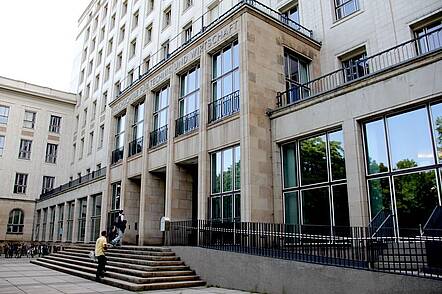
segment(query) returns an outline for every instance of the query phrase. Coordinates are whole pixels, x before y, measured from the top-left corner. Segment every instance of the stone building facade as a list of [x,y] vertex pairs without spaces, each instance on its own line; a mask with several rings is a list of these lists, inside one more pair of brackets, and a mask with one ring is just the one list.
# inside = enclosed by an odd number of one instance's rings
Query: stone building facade
[[0,77],[0,183],[0,241],[30,241],[32,238],[35,202],[43,192],[48,191],[68,180],[68,174],[64,164],[68,159],[70,148],[69,142],[72,132],[74,106],[76,98],[74,94],[43,87],[2,77]]
[[[35,226],[41,228],[52,210],[59,225],[59,241],[89,242],[95,239],[100,229],[108,227],[119,209],[124,209],[128,222],[124,242],[132,244],[162,244],[163,236],[159,229],[160,217],[165,216],[173,220],[196,219],[285,223],[318,226],[366,226],[382,209],[392,213],[396,234],[406,234],[405,228],[423,226],[431,211],[441,201],[438,151],[437,104],[440,95],[441,47],[441,5],[439,1],[414,2],[404,1],[389,2],[356,0],[344,1],[201,1],[92,1],[80,20],[78,90],[81,98],[76,105],[77,127],[72,138],[73,155],[70,171],[72,182],[43,196],[37,204]],[[422,139],[425,145],[408,144],[407,135]],[[48,241],[48,225],[35,239]],[[418,189],[414,183],[426,180],[425,190]],[[408,221],[413,213],[421,218],[415,221]]]

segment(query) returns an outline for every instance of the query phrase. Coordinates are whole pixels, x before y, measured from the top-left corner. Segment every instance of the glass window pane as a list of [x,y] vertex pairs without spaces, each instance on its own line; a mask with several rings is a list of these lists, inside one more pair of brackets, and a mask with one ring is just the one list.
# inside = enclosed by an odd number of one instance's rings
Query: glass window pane
[[387,123],[389,135],[393,170],[430,165],[434,163],[434,159],[427,113],[426,108],[419,109],[387,118]]
[[219,53],[213,57],[213,77],[214,79],[220,76],[221,74],[221,54]]
[[347,184],[337,185],[332,187],[333,198],[334,220],[335,221],[334,226],[344,226],[348,227],[350,225],[349,216],[348,196],[347,193]]
[[343,131],[341,130],[329,134],[329,141],[331,168],[332,176],[332,180],[345,179],[346,175],[345,166],[344,143],[343,136]]
[[292,144],[287,144],[282,146],[283,156],[283,172],[284,188],[288,188],[297,186],[296,160],[296,144],[294,143],[290,143]]
[[285,219],[285,224],[299,224],[299,220],[298,201],[298,192],[291,192],[289,193],[285,193],[284,196]]
[[240,190],[241,188],[241,175],[240,177],[241,169],[241,162],[240,147],[238,146],[239,147],[235,147],[235,190]]
[[223,151],[223,192],[231,191],[233,187],[233,151],[232,149],[228,149]]
[[301,192],[302,198],[302,207],[303,225],[330,225],[330,214],[329,195],[329,191],[328,187],[324,187],[316,189],[305,190]]
[[239,67],[239,47],[238,43],[235,43],[233,47],[233,65],[234,69],[235,67]]
[[216,220],[221,218],[221,198],[219,197],[213,197],[211,202],[212,214],[212,219]]
[[235,213],[234,211],[235,218],[239,220],[241,215],[241,203],[240,205],[241,199],[241,195],[239,194],[235,194]]
[[223,77],[223,81],[222,96],[223,97],[231,93],[232,93],[232,86],[233,88],[232,79],[232,73],[229,74]]
[[232,220],[233,214],[233,206],[232,195],[228,195],[223,197],[223,219],[226,220]]
[[[396,176],[394,178],[394,184],[398,222],[401,236],[406,236],[411,234],[417,235],[415,230],[419,228],[419,225],[424,226],[434,208],[438,205],[438,191],[436,181],[436,174],[434,170],[428,171]],[[414,229],[411,233],[408,229]]]
[[442,160],[442,103],[431,105],[432,120],[434,135],[435,142],[436,146],[436,151],[439,162],[441,162]]
[[232,53],[231,48],[227,48],[229,49],[225,49],[222,55],[223,55],[222,62],[223,60],[222,69],[222,73],[225,73],[231,70],[232,68]]
[[373,179],[368,181],[368,190],[370,202],[371,218],[372,220],[382,209],[387,209],[391,210],[391,200],[390,191],[389,178],[381,178],[379,179]]
[[326,182],[328,179],[327,163],[326,154],[326,139],[324,135],[311,138],[300,141],[300,154],[301,176],[301,181],[302,185],[312,184],[317,183]]
[[387,151],[385,135],[384,121],[382,120],[383,119],[371,122],[365,124],[365,132],[366,140],[365,144],[366,152],[366,160],[367,164],[368,174],[373,174],[388,171],[388,166]]
[[235,91],[239,91],[240,89],[240,85],[239,70],[237,70],[233,72],[233,92]]
[[221,154],[220,152],[218,153],[212,154],[212,193],[220,193],[221,191]]

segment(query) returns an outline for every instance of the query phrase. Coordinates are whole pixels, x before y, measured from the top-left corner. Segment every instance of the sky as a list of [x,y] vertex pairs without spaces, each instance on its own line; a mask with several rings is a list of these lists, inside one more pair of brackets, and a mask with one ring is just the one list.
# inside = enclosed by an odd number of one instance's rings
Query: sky
[[71,87],[73,62],[76,54],[74,45],[77,32],[77,21],[91,0],[0,0],[0,76],[24,81],[65,91],[74,91]]

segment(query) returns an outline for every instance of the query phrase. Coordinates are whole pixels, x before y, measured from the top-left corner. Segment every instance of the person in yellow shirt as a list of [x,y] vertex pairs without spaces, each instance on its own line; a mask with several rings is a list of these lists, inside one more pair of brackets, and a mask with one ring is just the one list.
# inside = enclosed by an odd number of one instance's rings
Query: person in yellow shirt
[[101,237],[98,238],[96,242],[95,249],[95,255],[98,259],[98,263],[96,275],[96,279],[98,282],[100,278],[104,278],[105,267],[107,259],[106,260],[105,252],[107,249],[107,240],[106,238],[107,234],[106,230],[101,232]]

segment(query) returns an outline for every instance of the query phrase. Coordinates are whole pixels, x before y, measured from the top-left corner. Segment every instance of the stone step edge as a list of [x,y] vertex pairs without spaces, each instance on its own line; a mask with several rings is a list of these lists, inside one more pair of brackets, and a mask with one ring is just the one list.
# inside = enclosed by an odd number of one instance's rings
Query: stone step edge
[[[140,264],[139,262],[141,261],[147,264],[151,264],[154,266],[179,265],[184,265],[184,262],[180,260],[176,261],[164,261],[148,260],[129,258],[119,257],[113,256],[109,256],[108,260],[122,260],[132,264]],[[58,254],[64,254],[69,256],[82,257],[87,257],[89,256],[85,253],[81,253],[71,252],[62,251],[60,252],[55,253]]]
[[[202,286],[206,285],[206,282],[201,280],[193,281],[174,282],[164,283],[138,284],[132,283],[111,278],[106,277],[100,280],[106,284],[128,290],[137,291],[163,289],[181,288],[188,287]],[[68,269],[53,265],[43,262],[36,260],[31,260],[31,263],[48,268],[76,276],[95,281],[95,275]]]
[[[145,251],[164,252],[171,252],[172,250],[171,248],[158,246],[157,247],[153,246],[151,247],[147,246],[136,246],[125,245],[121,246],[114,247],[112,248],[123,250],[134,250]],[[70,245],[62,246],[67,248],[69,247],[72,248],[74,247],[81,248],[95,248],[95,244],[76,244],[74,245]]]
[[[179,260],[179,257],[174,254],[175,255],[152,255],[142,254],[124,253],[116,252],[111,249],[106,251],[106,254],[109,256],[121,255],[122,257],[124,256],[128,256],[137,258],[141,258],[154,261],[169,261],[173,259]],[[62,250],[57,252],[69,252],[81,254],[88,254],[91,250],[75,249],[65,248]]]
[[[139,277],[148,277],[152,278],[157,277],[185,276],[191,275],[195,275],[195,272],[191,270],[187,270],[183,269],[184,270],[164,271],[159,271],[153,270],[153,271],[134,269],[130,269],[119,266],[107,265],[106,268],[108,272],[121,273],[128,272]],[[95,269],[98,265],[91,260],[87,261],[74,260],[61,257],[48,255],[40,259],[41,260],[55,261],[62,262],[71,262],[74,264],[81,266],[88,266]]]
[[[126,254],[131,254],[143,256],[167,257],[172,256],[176,256],[176,254],[172,251],[165,251],[160,252],[156,251],[152,251],[132,250],[126,250],[124,249],[122,250],[117,247],[108,247],[107,252],[119,253]],[[92,251],[96,248],[93,247],[89,248],[71,247],[63,247],[62,250],[65,251],[87,252]]]
[[[139,264],[129,263],[129,264],[117,261],[108,260],[108,264],[113,264],[119,266],[127,266],[132,267],[143,268],[142,270],[150,271],[154,272],[159,271],[175,270],[176,268],[189,269],[189,266],[185,265],[186,264],[180,265],[162,265],[152,266]],[[64,257],[62,258],[77,260],[85,260],[89,261],[90,259],[89,257],[85,256],[76,256],[68,255],[60,253],[50,254],[50,256]]]

